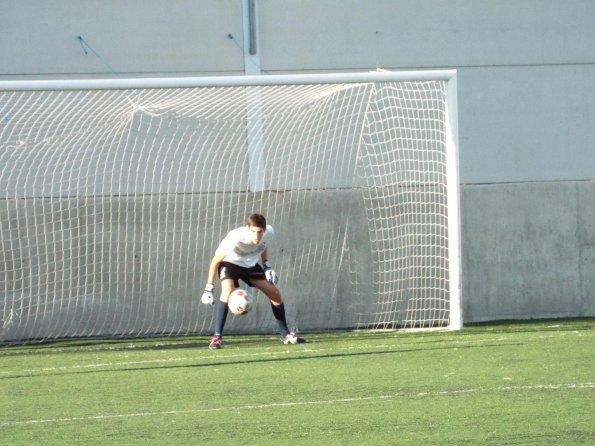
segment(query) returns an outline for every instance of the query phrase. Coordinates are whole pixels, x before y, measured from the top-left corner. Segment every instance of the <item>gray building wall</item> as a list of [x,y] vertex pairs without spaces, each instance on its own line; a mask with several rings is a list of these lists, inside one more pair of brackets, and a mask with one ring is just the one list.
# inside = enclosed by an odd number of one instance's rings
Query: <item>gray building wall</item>
[[256,54],[249,56],[244,49],[246,1],[238,0],[5,0],[0,3],[0,79],[163,76],[260,73],[265,74],[312,72],[449,68],[458,69],[463,293],[465,323],[495,319],[595,315],[595,174],[595,27],[595,3],[591,0],[458,0],[454,1],[428,0],[256,0]]

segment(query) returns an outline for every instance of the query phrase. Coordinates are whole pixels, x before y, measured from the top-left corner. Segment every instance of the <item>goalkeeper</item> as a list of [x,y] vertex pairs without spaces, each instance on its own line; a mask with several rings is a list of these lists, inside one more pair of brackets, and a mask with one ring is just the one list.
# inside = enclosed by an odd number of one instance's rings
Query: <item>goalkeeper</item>
[[[276,286],[277,278],[275,271],[268,265],[268,245],[272,240],[274,233],[272,226],[267,225],[265,217],[260,214],[252,214],[247,219],[246,226],[231,230],[218,247],[210,263],[207,282],[201,301],[206,304],[215,304],[215,326],[214,335],[209,344],[210,349],[221,349],[221,340],[229,309],[227,303],[231,292],[238,287],[240,279],[264,293],[270,301],[274,318],[276,319],[284,344],[297,344],[305,341],[289,330],[287,325],[284,306],[280,291]],[[221,284],[221,292],[219,300],[215,303],[213,293],[216,274],[218,274]],[[262,267],[257,263],[262,260]]]

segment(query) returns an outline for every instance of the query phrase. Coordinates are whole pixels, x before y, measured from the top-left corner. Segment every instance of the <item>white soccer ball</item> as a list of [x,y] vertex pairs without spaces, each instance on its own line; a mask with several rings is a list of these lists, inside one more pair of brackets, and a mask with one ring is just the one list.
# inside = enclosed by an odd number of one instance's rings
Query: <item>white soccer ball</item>
[[228,306],[231,312],[235,315],[244,315],[248,313],[251,309],[253,305],[253,300],[249,293],[242,289],[235,289],[229,296]]

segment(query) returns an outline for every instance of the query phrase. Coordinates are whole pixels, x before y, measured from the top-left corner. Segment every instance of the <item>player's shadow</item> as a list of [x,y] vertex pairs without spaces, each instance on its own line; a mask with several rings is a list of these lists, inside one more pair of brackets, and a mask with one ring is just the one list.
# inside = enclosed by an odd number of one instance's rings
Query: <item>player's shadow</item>
[[[232,366],[254,364],[262,364],[282,362],[286,363],[294,361],[309,361],[321,359],[342,358],[368,357],[383,355],[395,355],[428,351],[452,350],[453,346],[446,346],[442,347],[418,348],[408,348],[359,352],[309,354],[290,357],[286,356],[282,357],[255,358],[247,359],[224,361],[212,361],[202,364],[170,364],[155,366],[141,366],[117,368],[109,368],[89,370],[79,370],[72,372],[64,372],[44,373],[43,376],[59,376],[85,374],[114,373],[121,373],[142,371],[193,368],[220,368],[228,366]],[[487,343],[480,345],[460,345],[455,348],[459,349],[474,349],[497,348],[524,345],[521,343]],[[0,377],[0,381],[23,378],[29,378],[39,375],[24,374],[22,375],[16,375]]]

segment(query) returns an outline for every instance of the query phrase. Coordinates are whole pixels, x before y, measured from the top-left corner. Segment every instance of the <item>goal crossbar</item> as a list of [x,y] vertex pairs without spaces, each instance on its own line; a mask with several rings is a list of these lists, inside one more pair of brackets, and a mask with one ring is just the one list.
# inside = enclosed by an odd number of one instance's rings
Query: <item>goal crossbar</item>
[[350,73],[322,73],[318,74],[282,75],[222,76],[154,78],[136,78],[84,79],[0,81],[0,90],[104,90],[139,89],[172,88],[228,87],[249,86],[269,86],[348,83],[377,82],[432,81],[438,80],[450,81],[456,78],[457,70],[434,70],[432,71],[406,71],[400,72],[378,71]]

